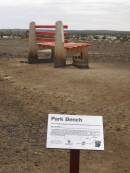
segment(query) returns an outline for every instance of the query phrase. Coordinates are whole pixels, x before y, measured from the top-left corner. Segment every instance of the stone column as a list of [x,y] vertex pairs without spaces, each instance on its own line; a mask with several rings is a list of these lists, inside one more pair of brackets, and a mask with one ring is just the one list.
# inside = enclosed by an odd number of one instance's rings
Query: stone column
[[30,24],[29,33],[29,48],[28,61],[29,63],[33,63],[37,62],[38,59],[37,54],[37,50],[36,39],[36,35],[35,22],[31,22]]
[[55,45],[55,60],[54,58],[55,67],[61,67],[65,66],[66,61],[65,56],[64,41],[64,30],[63,26],[62,21],[57,21],[56,24],[56,30]]

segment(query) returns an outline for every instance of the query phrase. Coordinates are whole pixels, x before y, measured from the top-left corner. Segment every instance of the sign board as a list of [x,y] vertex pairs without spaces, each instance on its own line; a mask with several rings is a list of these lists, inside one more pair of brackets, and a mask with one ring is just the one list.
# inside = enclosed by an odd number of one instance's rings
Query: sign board
[[48,125],[47,138],[47,142],[46,147],[49,148],[71,149],[78,149],[99,150],[104,150],[104,144],[103,125],[103,120],[102,116],[97,116],[75,115],[55,114],[49,114],[48,117]]

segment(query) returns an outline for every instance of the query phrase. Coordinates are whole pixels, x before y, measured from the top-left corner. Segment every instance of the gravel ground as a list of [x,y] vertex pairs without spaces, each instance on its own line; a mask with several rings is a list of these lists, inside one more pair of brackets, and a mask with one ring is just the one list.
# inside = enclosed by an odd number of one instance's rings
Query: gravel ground
[[[51,63],[31,65],[23,62],[26,60],[18,57],[21,56],[21,51],[26,51],[25,47],[22,47],[23,43],[19,41],[9,48],[12,50],[16,49],[15,56],[11,57],[8,54],[1,56],[0,61],[0,140],[0,173],[54,173],[52,172],[61,173],[69,172],[69,151],[65,150],[49,150],[45,148],[46,138],[47,117],[48,113],[64,113],[73,114],[102,115],[104,119],[105,150],[100,152],[94,151],[81,151],[80,168],[80,172],[83,173],[89,172],[90,173],[130,173],[130,88],[130,63],[123,63],[119,62],[113,63],[94,63],[90,62],[90,70],[82,70],[71,66],[55,69]],[[0,50],[4,52],[2,46]],[[6,44],[4,46],[5,49]]]

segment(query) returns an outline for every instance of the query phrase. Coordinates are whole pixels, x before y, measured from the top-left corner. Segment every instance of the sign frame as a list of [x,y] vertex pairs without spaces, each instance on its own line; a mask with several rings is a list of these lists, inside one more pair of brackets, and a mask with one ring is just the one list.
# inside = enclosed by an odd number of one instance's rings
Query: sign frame
[[68,149],[81,150],[79,149],[88,150],[104,150],[104,141],[103,122],[103,118],[102,116],[82,115],[76,115],[58,114],[49,114],[48,117],[48,121],[47,140],[46,147],[48,148],[61,149]]

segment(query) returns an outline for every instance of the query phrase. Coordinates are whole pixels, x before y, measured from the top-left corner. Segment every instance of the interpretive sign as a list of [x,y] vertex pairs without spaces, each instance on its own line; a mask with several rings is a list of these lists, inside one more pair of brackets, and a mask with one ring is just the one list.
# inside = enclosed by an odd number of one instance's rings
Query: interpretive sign
[[102,116],[95,116],[79,115],[75,115],[55,114],[49,114],[48,117],[48,122],[47,141],[47,148],[52,148],[71,149],[79,149],[98,150],[104,150],[104,143],[103,124],[103,120]]

